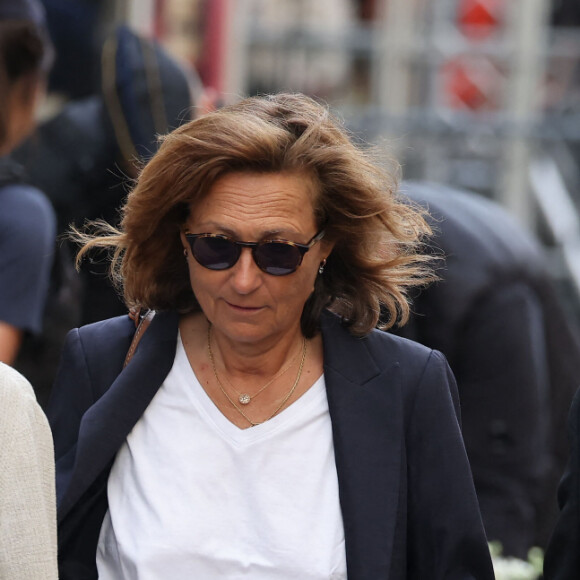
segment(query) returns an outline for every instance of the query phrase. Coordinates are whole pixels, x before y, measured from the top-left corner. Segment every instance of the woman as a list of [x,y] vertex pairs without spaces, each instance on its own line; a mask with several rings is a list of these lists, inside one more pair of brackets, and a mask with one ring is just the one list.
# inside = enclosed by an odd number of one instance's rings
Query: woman
[[51,432],[45,416],[37,402],[30,383],[16,371],[0,362],[0,443],[2,450],[0,465],[0,578],[15,580],[52,580],[57,578],[56,511],[53,450]]
[[44,80],[50,65],[52,52],[44,26],[42,6],[31,0],[0,0],[0,360],[8,364],[14,364],[26,332],[39,334],[42,324],[42,316],[49,283],[49,278],[55,234],[55,217],[50,203],[40,191],[23,183],[19,167],[10,159],[9,154],[32,131],[38,102],[44,91]]
[[62,578],[112,578],[347,578],[493,578],[493,574],[457,416],[455,380],[441,354],[374,329],[382,306],[394,321],[409,314],[404,290],[432,278],[416,251],[427,228],[420,213],[395,198],[393,180],[356,148],[325,108],[299,94],[248,99],[195,120],[171,133],[142,172],[124,208],[121,230],[86,238],[83,253],[96,246],[114,250],[112,274],[123,289],[127,306],[157,310],[128,365],[121,370],[136,328],[127,316],[74,330],[68,339],[49,411],[56,444]]

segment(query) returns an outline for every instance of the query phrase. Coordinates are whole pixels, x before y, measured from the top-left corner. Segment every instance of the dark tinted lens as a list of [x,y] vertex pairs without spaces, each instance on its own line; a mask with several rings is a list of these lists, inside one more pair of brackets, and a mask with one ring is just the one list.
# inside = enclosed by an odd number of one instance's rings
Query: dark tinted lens
[[236,262],[239,256],[240,250],[233,242],[227,239],[218,237],[200,237],[195,239],[191,247],[194,258],[204,267],[214,270],[221,270],[231,268]]
[[291,245],[278,242],[267,242],[257,246],[254,253],[256,262],[261,269],[269,274],[279,276],[290,274],[295,271],[300,264],[301,260],[301,254],[299,249]]

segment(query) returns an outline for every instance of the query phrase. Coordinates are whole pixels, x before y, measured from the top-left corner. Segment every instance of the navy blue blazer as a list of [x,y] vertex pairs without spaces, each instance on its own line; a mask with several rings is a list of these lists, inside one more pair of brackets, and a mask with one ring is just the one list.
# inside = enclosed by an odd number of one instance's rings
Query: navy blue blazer
[[[348,580],[378,579],[487,580],[494,577],[470,470],[460,430],[456,383],[443,355],[408,340],[375,330],[365,338],[354,338],[334,315],[324,314],[321,323],[324,351],[324,371],[333,433],[340,501],[344,524]],[[171,369],[175,355],[178,321],[176,313],[160,313],[155,317],[127,368],[120,370],[134,332],[133,322],[126,316],[111,319],[71,331],[67,339],[61,365],[47,412],[52,427],[56,452],[60,566],[61,580],[96,579],[95,553],[99,532],[107,507],[106,483],[115,455]]]

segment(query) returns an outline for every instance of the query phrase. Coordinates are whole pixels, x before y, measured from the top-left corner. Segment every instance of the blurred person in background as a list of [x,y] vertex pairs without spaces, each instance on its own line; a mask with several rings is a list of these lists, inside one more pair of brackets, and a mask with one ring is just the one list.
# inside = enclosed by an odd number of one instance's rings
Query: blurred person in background
[[0,447],[2,451],[0,457],[0,577],[4,580],[54,580],[58,579],[57,564],[57,544],[54,454],[51,432],[46,418],[36,400],[31,384],[14,369],[0,362]]
[[[86,220],[103,219],[116,224],[119,219],[119,209],[126,195],[126,183],[136,176],[138,165],[152,155],[158,146],[157,138],[188,120],[201,109],[205,111],[211,106],[196,72],[170,56],[155,40],[143,37],[124,25],[119,25],[107,36],[98,55],[100,66],[100,88],[93,94],[68,101],[59,113],[43,122],[14,155],[25,166],[28,179],[47,194],[56,210],[58,234],[64,234],[72,222],[80,227]],[[50,331],[35,341],[30,341],[16,363],[17,367],[32,383],[43,406],[48,398],[55,376],[66,332],[76,326],[126,313],[126,308],[107,277],[107,266],[102,253],[96,252],[81,266],[80,277],[74,270],[71,247],[62,240],[57,247],[58,268],[53,271],[53,286],[58,288],[45,317]],[[73,36],[56,47],[66,46],[79,37]],[[65,34],[69,28],[62,23],[58,35]],[[58,87],[67,87],[62,73]]]
[[123,209],[121,225],[85,234],[82,254],[95,245],[113,252],[112,276],[122,288],[127,306],[148,311],[138,328],[127,315],[88,325],[69,334],[48,411],[56,446],[61,580],[162,578],[347,579],[492,580],[493,570],[461,433],[456,383],[443,355],[421,345],[375,329],[382,305],[391,313],[387,326],[408,315],[407,290],[433,280],[428,258],[417,251],[429,229],[420,212],[398,200],[394,175],[382,170],[365,151],[355,146],[326,108],[303,95],[253,97],[198,118],[170,133],[139,175]]
[[[112,223],[118,223],[120,208],[127,194],[126,184],[136,175],[139,165],[151,157],[158,145],[158,138],[187,121],[200,112],[206,112],[213,107],[194,68],[187,67],[168,54],[158,42],[140,35],[125,25],[120,25],[106,37],[99,54],[100,70],[100,88],[96,93],[68,102],[57,115],[41,124],[30,138],[14,155],[26,168],[30,181],[47,194],[56,209],[59,235],[65,233],[71,224],[81,227],[85,220],[103,219]],[[106,267],[100,254],[95,253],[81,271],[83,284],[80,323],[84,324],[125,313],[126,308],[108,280]]]
[[431,183],[405,182],[401,192],[430,211],[429,222],[433,229],[432,252],[445,258],[444,266],[437,271],[442,279],[414,296],[410,321],[398,333],[444,353],[457,379],[463,422],[463,433],[488,539],[502,542],[504,554],[527,559],[527,551],[534,545],[544,547],[557,516],[555,492],[566,462],[568,448],[564,426],[571,399],[580,381],[580,346],[577,328],[572,325],[547,268],[547,259],[538,242],[499,205],[479,195]]
[[33,129],[37,106],[44,93],[45,81],[52,57],[52,49],[46,32],[42,7],[34,0],[0,0],[0,360],[9,364],[14,363],[26,333],[40,333],[45,302],[47,296],[55,235],[55,217],[50,202],[38,189],[25,184],[22,170],[10,157],[11,152]]

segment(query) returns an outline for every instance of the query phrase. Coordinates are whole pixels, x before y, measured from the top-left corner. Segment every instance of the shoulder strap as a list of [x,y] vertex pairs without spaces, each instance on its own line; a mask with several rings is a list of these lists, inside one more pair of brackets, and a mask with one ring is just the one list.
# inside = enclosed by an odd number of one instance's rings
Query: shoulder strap
[[129,316],[135,323],[136,327],[136,331],[126,356],[123,366],[124,369],[129,363],[133,356],[142,337],[156,314],[156,310],[149,310],[142,314],[140,309],[130,311]]

